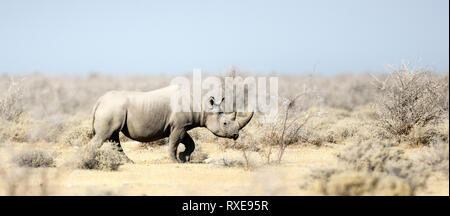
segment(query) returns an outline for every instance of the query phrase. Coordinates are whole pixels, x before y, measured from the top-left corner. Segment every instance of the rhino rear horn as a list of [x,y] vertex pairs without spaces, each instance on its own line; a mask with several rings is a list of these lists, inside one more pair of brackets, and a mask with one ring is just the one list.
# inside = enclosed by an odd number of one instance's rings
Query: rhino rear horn
[[254,112],[251,112],[246,118],[242,119],[238,122],[239,126],[239,130],[246,126],[252,118],[254,114]]

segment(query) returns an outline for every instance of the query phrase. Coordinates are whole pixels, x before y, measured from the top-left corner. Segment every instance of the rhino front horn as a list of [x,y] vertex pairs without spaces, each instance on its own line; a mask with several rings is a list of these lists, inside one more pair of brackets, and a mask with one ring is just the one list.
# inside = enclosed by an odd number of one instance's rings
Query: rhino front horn
[[254,113],[255,112],[251,112],[250,115],[249,114],[246,118],[242,119],[238,122],[239,126],[239,130],[246,126],[252,118]]

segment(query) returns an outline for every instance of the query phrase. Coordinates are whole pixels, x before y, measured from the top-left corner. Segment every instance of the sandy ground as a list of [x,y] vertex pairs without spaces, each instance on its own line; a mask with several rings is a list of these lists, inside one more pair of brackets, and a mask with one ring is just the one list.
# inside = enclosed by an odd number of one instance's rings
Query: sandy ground
[[[118,171],[105,171],[64,168],[69,158],[73,158],[76,154],[77,149],[70,147],[59,148],[60,153],[57,157],[57,168],[34,168],[27,176],[27,180],[22,182],[17,189],[17,195],[38,195],[44,193],[50,195],[313,195],[304,190],[299,186],[304,178],[313,167],[330,166],[337,162],[334,155],[342,145],[334,145],[319,147],[308,147],[292,146],[287,149],[285,156],[281,165],[267,165],[249,169],[242,167],[226,167],[214,164],[204,163],[190,163],[180,164],[170,163],[167,158],[166,146],[158,146],[149,148],[143,147],[136,142],[123,143],[124,149],[128,156],[135,161],[135,164],[127,164],[120,167]],[[418,191],[418,195],[449,195],[449,182],[441,176],[431,176],[428,188]],[[202,150],[208,153],[210,157],[219,160],[223,152],[216,144],[202,144]],[[8,184],[2,180],[0,194],[4,195],[8,194]],[[231,157],[242,157],[242,152],[236,151],[228,151],[224,153]],[[8,153],[5,148],[1,148],[0,154],[4,163]],[[249,156],[251,160],[257,160],[261,157],[255,153]],[[20,176],[20,169],[15,171],[15,175]]]
[[[167,158],[166,146],[159,146],[151,148],[141,148],[136,142],[128,142],[123,144],[124,149],[128,156],[135,161],[135,164],[126,164],[120,167],[118,171],[106,171],[58,168],[36,168],[29,178],[26,194],[38,193],[41,189],[42,175],[39,171],[45,170],[48,177],[48,193],[52,195],[178,195],[301,195],[305,193],[299,186],[302,175],[307,174],[312,166],[328,165],[336,162],[333,156],[335,149],[326,147],[317,148],[313,147],[296,147],[287,149],[282,165],[273,165],[256,168],[246,169],[240,166],[236,167],[226,167],[214,164],[198,163],[188,163],[182,164],[170,163]],[[57,167],[65,164],[67,159],[76,155],[76,148],[67,148],[57,158]],[[218,158],[221,152],[214,144],[205,144],[201,148],[213,158]],[[226,151],[230,157],[242,157],[242,153],[237,151]],[[250,159],[260,159],[258,154],[250,154]],[[8,154],[4,150],[2,156]]]

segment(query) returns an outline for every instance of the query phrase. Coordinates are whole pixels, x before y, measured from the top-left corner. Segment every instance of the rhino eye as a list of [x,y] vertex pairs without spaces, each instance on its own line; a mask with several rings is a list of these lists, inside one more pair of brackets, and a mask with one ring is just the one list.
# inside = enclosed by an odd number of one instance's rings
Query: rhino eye
[[223,125],[227,125],[226,121],[225,123],[224,121]]

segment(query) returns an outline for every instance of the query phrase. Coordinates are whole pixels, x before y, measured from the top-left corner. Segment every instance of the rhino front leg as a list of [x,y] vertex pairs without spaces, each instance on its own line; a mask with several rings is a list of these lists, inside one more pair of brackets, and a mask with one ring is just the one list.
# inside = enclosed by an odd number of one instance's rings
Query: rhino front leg
[[169,152],[169,156],[172,162],[180,162],[177,158],[177,150],[178,146],[187,134],[183,129],[175,129],[174,131],[173,129],[169,137],[169,149],[168,147]]
[[186,133],[186,134],[181,142],[183,143],[185,147],[185,151],[179,153],[179,158],[181,161],[182,162],[189,162],[190,160],[190,156],[192,152],[193,152],[195,148],[195,144],[193,140],[190,135]]

